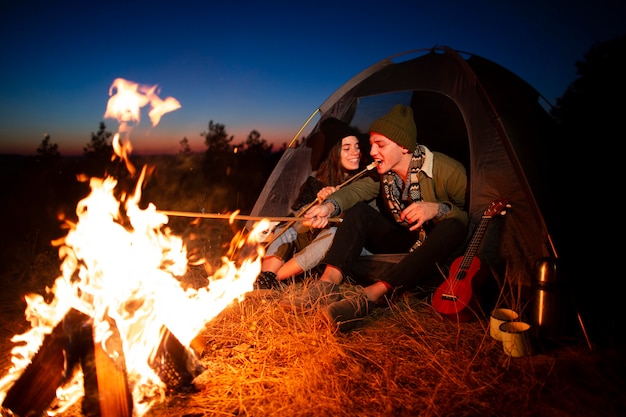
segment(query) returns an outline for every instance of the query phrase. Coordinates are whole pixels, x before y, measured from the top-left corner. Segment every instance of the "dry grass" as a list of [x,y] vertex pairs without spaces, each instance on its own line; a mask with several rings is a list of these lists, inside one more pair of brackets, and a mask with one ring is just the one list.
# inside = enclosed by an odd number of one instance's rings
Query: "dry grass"
[[315,314],[299,315],[284,311],[277,302],[283,297],[290,297],[302,283],[288,286],[282,293],[266,297],[254,294],[223,312],[204,332],[205,348],[201,361],[207,370],[194,381],[194,392],[171,393],[165,402],[153,408],[148,416],[273,416],[278,415],[303,416],[624,416],[624,386],[616,362],[590,353],[586,345],[572,345],[522,358],[512,358],[504,354],[500,343],[490,339],[486,320],[457,324],[442,318],[425,302],[409,294],[393,301],[389,307],[378,309],[355,330],[347,334],[335,333]]
[[[147,413],[148,417],[173,416],[449,416],[625,416],[624,360],[606,352],[591,352],[585,344],[574,343],[549,350],[537,350],[532,356],[512,358],[504,354],[501,344],[490,338],[486,320],[481,318],[469,323],[454,323],[438,315],[428,303],[412,295],[405,295],[376,310],[349,334],[335,333],[315,314],[297,315],[283,309],[278,303],[282,298],[294,296],[306,282],[288,284],[281,292],[251,293],[244,301],[235,303],[214,319],[200,336],[204,348],[200,360],[206,370],[195,379],[192,386],[169,392],[164,402],[156,405]],[[65,416],[80,416],[79,406],[75,405]],[[3,334],[2,353],[8,352],[6,329]]]
[[[583,339],[567,341],[547,349],[537,343],[533,355],[521,358],[512,358],[504,354],[501,343],[490,338],[487,318],[481,316],[468,323],[455,323],[443,318],[424,300],[413,294],[406,294],[390,301],[389,306],[378,308],[349,334],[335,333],[317,314],[297,315],[283,309],[278,302],[298,293],[309,281],[286,284],[280,292],[252,292],[241,302],[235,302],[211,322],[198,338],[202,351],[199,360],[205,370],[189,386],[169,392],[164,402],[155,405],[145,417],[180,416],[190,417],[213,416],[419,416],[424,417],[455,416],[620,417],[626,414],[626,359],[615,350],[590,350]],[[0,369],[8,368],[11,336],[25,331],[23,294],[28,291],[40,292],[53,276],[47,273],[58,269],[58,259],[51,253],[30,257],[27,268],[2,277],[3,290],[0,296]],[[195,287],[206,286],[206,271],[198,267],[187,274],[185,284]],[[81,416],[79,403],[62,415],[68,417]],[[504,294],[503,303],[516,299],[515,294]]]

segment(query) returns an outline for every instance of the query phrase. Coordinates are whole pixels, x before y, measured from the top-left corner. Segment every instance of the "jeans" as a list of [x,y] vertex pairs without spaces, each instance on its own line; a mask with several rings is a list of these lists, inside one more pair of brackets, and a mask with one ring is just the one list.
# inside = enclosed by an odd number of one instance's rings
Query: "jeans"
[[[350,274],[352,266],[364,248],[375,254],[382,253],[401,253],[408,252],[418,238],[417,232],[412,232],[365,203],[359,203],[346,211],[342,222],[338,225],[333,242],[321,263],[334,266],[345,274]],[[437,271],[436,263],[446,261],[467,236],[467,228],[458,219],[447,219],[435,224],[426,225],[427,236],[423,244],[407,255],[387,271],[382,279],[395,288],[411,289],[427,282]]]

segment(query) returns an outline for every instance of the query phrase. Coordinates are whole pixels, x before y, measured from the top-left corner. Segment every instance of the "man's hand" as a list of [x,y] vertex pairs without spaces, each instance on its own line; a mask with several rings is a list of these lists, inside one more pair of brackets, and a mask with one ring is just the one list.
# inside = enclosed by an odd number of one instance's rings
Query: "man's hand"
[[425,222],[437,216],[440,204],[431,202],[414,202],[402,211],[400,215],[401,219],[406,221],[410,226],[410,230],[413,231],[422,227]]
[[304,225],[316,228],[323,228],[327,226],[329,222],[328,219],[335,209],[333,204],[329,202],[321,204],[314,206],[305,213],[303,217],[306,219],[303,223]]

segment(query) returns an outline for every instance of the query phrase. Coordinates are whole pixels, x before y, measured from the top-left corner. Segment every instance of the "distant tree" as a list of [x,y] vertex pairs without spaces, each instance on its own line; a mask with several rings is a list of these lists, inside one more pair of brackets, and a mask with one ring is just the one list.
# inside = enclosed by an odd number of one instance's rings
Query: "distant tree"
[[[281,154],[285,152],[288,146],[289,145],[285,142],[283,142],[283,143],[277,151],[277,152],[281,153]],[[296,147],[299,146],[297,141],[296,143]]]
[[201,133],[201,136],[205,138],[205,144],[207,148],[207,152],[230,152],[231,145],[230,144],[233,140],[235,136],[229,136],[226,131],[224,124],[215,123],[211,119],[208,126],[208,131]]
[[257,130],[252,130],[247,137],[246,141],[237,146],[238,151],[235,156],[232,168],[232,172],[229,177],[231,186],[236,193],[236,208],[246,212],[252,209],[253,205],[262,189],[276,162],[273,157],[273,145],[268,143]]
[[[555,107],[551,111],[559,126],[559,156],[566,163],[583,166],[589,161],[590,155],[587,146],[604,148],[620,142],[626,137],[626,131],[622,119],[626,107],[621,101],[626,94],[626,34],[610,40],[594,43],[581,60],[575,62],[578,76],[568,87],[563,95],[557,99]],[[560,169],[558,174],[561,184],[555,192],[563,193],[563,199],[580,193],[580,182],[572,180],[571,171]],[[577,239],[567,239],[567,243],[575,242]]]
[[256,153],[268,153],[272,151],[273,145],[268,143],[265,139],[261,138],[261,134],[256,130],[252,130],[249,134],[247,139],[243,147],[243,152]]
[[[560,169],[560,185],[551,191],[558,193],[557,201],[562,201],[561,211],[569,202],[581,201],[585,204],[593,190],[598,196],[601,185],[594,190],[585,184],[584,180],[599,170],[608,174],[609,179],[619,175],[620,162],[612,162],[621,154],[619,147],[626,134],[622,119],[626,107],[621,101],[626,94],[626,35],[611,40],[595,43],[585,55],[584,59],[575,63],[578,76],[570,85],[551,112],[559,124],[561,137],[559,142],[561,146],[560,163],[555,162],[555,166],[571,168]],[[593,221],[579,225],[566,220],[561,227],[564,238],[560,247],[560,257],[565,270],[565,276],[571,280],[574,293],[580,301],[580,317],[585,317],[587,325],[599,328],[618,330],[619,326],[621,296],[619,292],[604,291],[605,287],[590,285],[589,275],[580,268],[586,268],[584,260],[610,259],[615,251],[606,245],[585,244],[585,242],[601,242],[604,237],[605,228]],[[626,333],[614,330],[614,334],[596,334],[596,342],[626,346]],[[609,201],[600,212],[606,216],[597,218],[601,222],[612,211],[613,204]]]
[[59,171],[61,170],[62,160],[57,143],[51,143],[51,139],[49,134],[45,134],[43,139],[36,151],[37,153],[36,161],[37,165],[37,170],[42,180],[49,184],[45,187],[51,188],[50,183],[51,182],[57,179]]
[[37,154],[44,158],[57,158],[61,156],[56,143],[50,143],[50,134],[45,134],[43,139],[41,143],[37,149]]
[[192,151],[189,144],[189,140],[185,137],[179,142],[180,146],[179,154],[186,155],[191,155]]
[[622,119],[624,112],[624,105],[620,102],[626,93],[626,36],[622,36],[608,41],[595,43],[585,55],[583,60],[576,62],[578,78],[571,83],[562,97],[558,99],[555,107],[551,112],[561,126],[565,139],[572,143],[575,139],[585,143],[609,140],[614,141],[623,139],[626,135]]
[[228,134],[223,124],[215,123],[211,120],[208,127],[208,131],[200,133],[205,139],[205,144],[207,148],[204,155],[203,168],[203,172],[207,181],[213,184],[223,184],[227,182],[227,178],[232,170],[232,165],[234,161],[234,148],[231,143],[235,137]]
[[96,133],[92,132],[90,141],[83,149],[85,155],[90,155],[111,157],[113,153],[113,149],[111,141],[112,133],[107,131],[104,122],[100,122],[98,131]]
[[201,133],[205,140],[206,150],[203,160],[203,172],[205,181],[214,189],[223,189],[223,195],[219,201],[220,207],[215,207],[219,211],[227,211],[231,212],[237,209],[247,212],[252,208],[269,175],[283,152],[273,152],[273,147],[256,129],[250,132],[245,142],[233,145],[234,136],[228,135],[225,126],[210,120],[209,125],[209,130]]
[[123,161],[114,161],[113,157],[114,153],[113,147],[111,142],[113,134],[107,131],[104,122],[100,122],[98,131],[96,133],[92,132],[90,142],[83,148],[86,165],[84,168],[85,173],[91,176],[95,176],[112,175],[116,177],[126,173],[123,167]]

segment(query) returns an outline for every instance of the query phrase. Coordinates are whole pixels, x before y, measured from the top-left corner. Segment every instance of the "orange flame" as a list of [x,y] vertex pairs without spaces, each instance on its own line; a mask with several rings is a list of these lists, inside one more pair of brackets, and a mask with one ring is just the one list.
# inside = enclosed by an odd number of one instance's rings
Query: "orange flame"
[[[78,223],[70,224],[68,235],[52,244],[59,247],[59,256],[62,261],[61,274],[48,291],[55,297],[50,301],[45,301],[43,295],[27,294],[26,318],[31,322],[31,330],[12,338],[12,342],[21,343],[12,350],[13,368],[0,381],[0,403],[8,390],[29,364],[45,338],[72,308],[93,318],[94,343],[100,344],[112,359],[121,353],[107,351],[106,345],[113,332],[112,321],[121,338],[128,382],[133,398],[133,415],[142,416],[155,402],[164,399],[166,387],[152,368],[150,360],[155,354],[165,329],[169,330],[183,346],[189,347],[192,341],[210,321],[235,300],[240,300],[250,291],[260,270],[260,260],[263,255],[262,245],[256,245],[268,225],[266,220],[261,221],[250,234],[249,241],[258,250],[237,266],[227,258],[223,258],[223,264],[208,280],[208,286],[196,290],[183,288],[179,280],[187,271],[187,252],[182,239],[171,232],[167,226],[168,218],[151,203],[144,209],[139,208],[141,185],[145,179],[146,167],[143,167],[133,193],[123,193],[122,202],[115,198],[117,180],[111,177],[90,179],[91,193],[77,204]],[[115,117],[121,122],[122,130],[139,120],[139,108],[150,102],[153,108],[150,115],[153,125],[158,123],[162,114],[180,107],[175,99],[160,100],[155,93],[156,87],[149,88],[117,78],[110,89],[118,91],[109,100],[106,115]],[[73,379],[57,391],[58,413],[63,411],[82,396],[82,373],[77,373]],[[131,146],[121,146],[116,138],[114,148],[119,157],[126,158]]]
[[181,108],[179,101],[172,97],[161,99],[158,95],[160,89],[157,85],[153,86],[143,85],[120,78],[116,78],[109,89],[109,97],[104,117],[116,119],[120,124],[112,143],[115,152],[126,164],[127,168],[131,174],[135,175],[135,168],[130,162],[128,157],[132,150],[132,146],[128,140],[121,142],[120,133],[128,135],[133,128],[141,122],[140,109],[149,104],[150,108],[148,115],[153,127],[157,125],[164,114]]
[[116,78],[113,82],[110,88],[109,93],[110,97],[104,117],[117,119],[121,123],[120,132],[126,132],[126,127],[131,127],[140,123],[140,109],[150,103],[151,109],[148,114],[154,128],[159,122],[162,116],[166,113],[176,110],[181,107],[180,103],[174,97],[168,97],[164,99],[159,98],[158,94],[159,90],[158,86],[151,86],[143,85],[120,78]]

